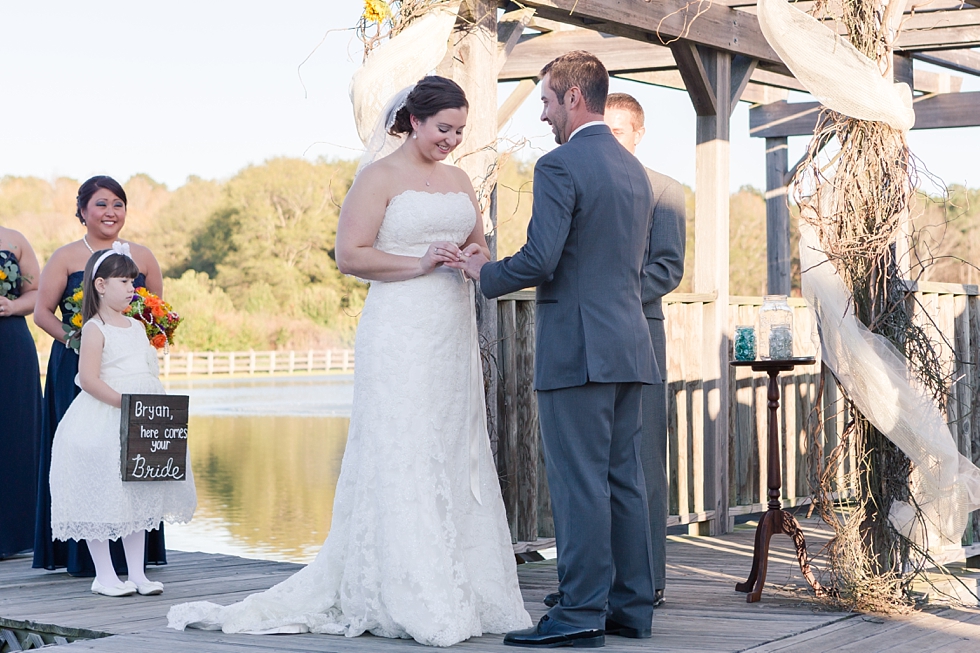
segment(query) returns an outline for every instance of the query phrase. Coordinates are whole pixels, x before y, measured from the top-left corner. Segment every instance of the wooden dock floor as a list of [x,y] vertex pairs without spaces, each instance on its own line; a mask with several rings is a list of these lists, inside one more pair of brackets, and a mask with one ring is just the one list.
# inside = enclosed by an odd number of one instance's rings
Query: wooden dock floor
[[[667,603],[655,612],[653,639],[633,640],[610,636],[606,640],[606,651],[773,651],[950,652],[980,651],[980,609],[936,607],[903,616],[886,617],[829,611],[813,599],[802,580],[788,537],[774,537],[767,586],[760,603],[746,604],[744,595],[734,591],[734,583],[744,580],[750,567],[754,528],[752,522],[721,538],[674,536],[669,537]],[[96,596],[88,591],[91,580],[71,578],[66,573],[31,570],[28,556],[0,561],[0,626],[77,635],[85,631],[110,635],[103,638],[74,642],[57,648],[64,651],[218,653],[280,651],[308,652],[391,651],[419,646],[412,641],[313,635],[249,636],[197,631],[179,632],[167,629],[165,617],[170,604],[194,600],[211,600],[225,605],[271,586],[296,570],[298,565],[209,554],[170,552],[171,565],[149,569],[148,576],[167,585],[163,596],[114,599]],[[557,586],[554,560],[519,566],[519,576],[527,607],[535,620],[545,612],[540,600]],[[499,635],[489,635],[460,644],[456,648],[466,651],[515,651],[502,645]],[[828,533],[809,521],[805,526],[809,546],[815,553],[828,538]]]

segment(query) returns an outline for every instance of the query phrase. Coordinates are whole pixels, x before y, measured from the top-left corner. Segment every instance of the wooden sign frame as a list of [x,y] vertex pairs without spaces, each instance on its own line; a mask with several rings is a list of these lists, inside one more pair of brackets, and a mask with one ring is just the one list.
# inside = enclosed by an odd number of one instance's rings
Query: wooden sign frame
[[123,482],[137,482],[182,481],[186,479],[188,416],[189,397],[185,395],[148,395],[122,394],[120,434],[121,442],[121,473]]

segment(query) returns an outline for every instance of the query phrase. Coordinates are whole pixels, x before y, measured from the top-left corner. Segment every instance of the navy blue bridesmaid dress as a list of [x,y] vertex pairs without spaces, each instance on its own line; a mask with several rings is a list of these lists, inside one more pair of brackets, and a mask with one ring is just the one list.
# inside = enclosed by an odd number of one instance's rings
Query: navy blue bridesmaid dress
[[[37,480],[37,466],[36,451],[40,433],[41,411],[41,389],[36,347],[23,316],[0,317],[0,430],[0,530],[0,559],[31,549],[33,545]],[[18,267],[16,256],[10,251],[0,249],[0,264],[11,263]],[[15,289],[13,293],[19,296],[19,289]]]
[[[38,454],[38,477],[33,567],[51,570],[66,567],[69,575],[81,577],[95,577],[95,569],[85,541],[70,540],[65,542],[51,540],[51,504],[49,478],[52,444],[57,425],[80,390],[74,381],[78,371],[78,354],[58,340],[52,344],[45,385]],[[167,565],[163,526],[162,522],[158,529],[147,533],[145,555],[147,565]],[[66,301],[82,283],[83,271],[69,274],[60,306],[63,323],[67,324],[73,315],[66,305]],[[128,573],[121,540],[110,542],[110,552],[117,573]],[[134,287],[145,287],[145,276],[141,273],[134,281]]]

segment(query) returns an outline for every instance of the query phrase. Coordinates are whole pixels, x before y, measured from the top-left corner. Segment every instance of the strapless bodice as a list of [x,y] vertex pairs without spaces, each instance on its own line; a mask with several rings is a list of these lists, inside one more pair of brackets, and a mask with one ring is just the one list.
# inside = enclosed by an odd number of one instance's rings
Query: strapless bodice
[[477,219],[476,212],[468,195],[462,192],[446,193],[433,193],[410,190],[396,195],[389,203],[375,243],[375,248],[388,253],[409,256],[423,256],[430,244],[437,241],[450,241],[462,247],[472,231]]

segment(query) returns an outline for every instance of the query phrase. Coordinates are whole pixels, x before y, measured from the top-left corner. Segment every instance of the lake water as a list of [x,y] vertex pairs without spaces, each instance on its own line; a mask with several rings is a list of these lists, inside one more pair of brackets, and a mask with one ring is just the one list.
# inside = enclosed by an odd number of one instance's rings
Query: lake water
[[329,531],[335,487],[346,442],[353,391],[353,375],[322,375],[239,379],[175,380],[164,381],[169,393],[190,395],[189,447],[198,496],[198,509],[191,524],[167,526],[167,545],[170,549],[233,554],[238,556],[307,563],[316,555]]

